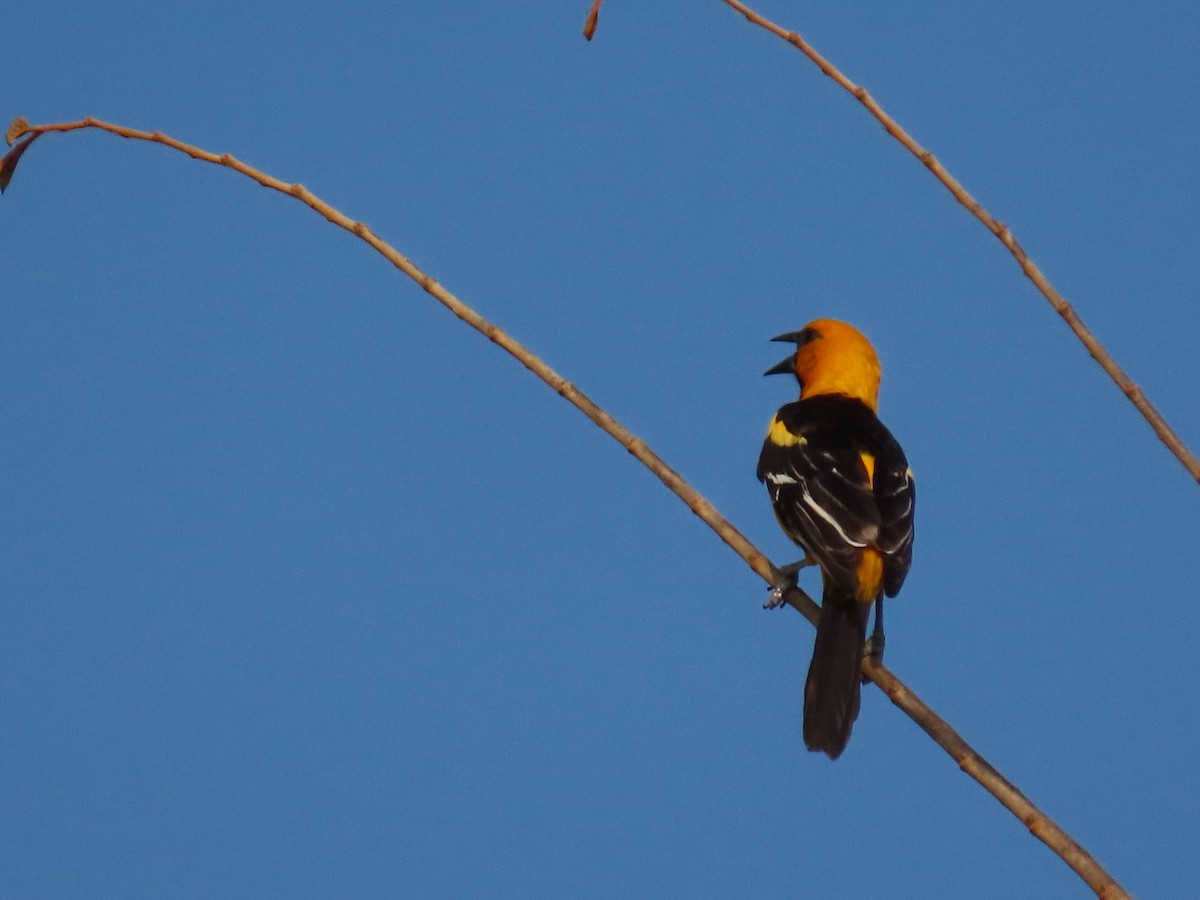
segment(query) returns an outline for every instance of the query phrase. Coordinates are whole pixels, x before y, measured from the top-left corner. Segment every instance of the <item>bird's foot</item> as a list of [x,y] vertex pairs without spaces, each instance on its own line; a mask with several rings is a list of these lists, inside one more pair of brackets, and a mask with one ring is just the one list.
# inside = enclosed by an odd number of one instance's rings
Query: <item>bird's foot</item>
[[[885,642],[883,632],[875,632],[868,638],[864,644],[864,656],[870,659],[872,665],[882,665]],[[866,683],[871,680],[864,675],[862,682]]]
[[881,633],[875,633],[865,642],[866,654],[877,664],[881,663],[883,657],[885,645],[884,635]]
[[770,610],[784,605],[786,592],[797,585],[798,573],[804,568],[815,564],[815,560],[806,555],[802,560],[778,568],[778,577],[769,589],[768,598],[763,608]]

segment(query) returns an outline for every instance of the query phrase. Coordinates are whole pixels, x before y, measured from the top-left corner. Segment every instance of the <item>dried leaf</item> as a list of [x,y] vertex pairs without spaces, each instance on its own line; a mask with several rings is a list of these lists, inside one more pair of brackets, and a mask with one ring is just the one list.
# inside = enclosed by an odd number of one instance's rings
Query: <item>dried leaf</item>
[[0,160],[0,195],[4,192],[10,183],[18,161],[25,151],[41,133],[34,133],[17,144]]
[[6,134],[6,142],[11,147],[16,140],[30,129],[30,124],[26,118],[18,117],[12,121]]

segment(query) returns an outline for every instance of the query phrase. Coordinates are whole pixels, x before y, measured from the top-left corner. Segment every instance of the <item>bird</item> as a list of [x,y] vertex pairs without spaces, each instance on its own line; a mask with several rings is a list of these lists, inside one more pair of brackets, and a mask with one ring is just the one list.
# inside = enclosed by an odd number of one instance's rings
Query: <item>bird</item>
[[[758,461],[757,478],[767,486],[774,514],[786,535],[805,552],[801,560],[780,569],[766,606],[778,607],[804,567],[816,564],[822,574],[822,601],[812,657],[805,684],[803,710],[803,735],[806,748],[837,760],[847,746],[860,707],[861,663],[864,649],[879,660],[884,648],[883,599],[898,594],[911,567],[916,485],[903,448],[877,415],[881,368],[876,350],[861,332],[845,322],[818,318],[799,331],[779,335],[771,340],[796,344],[796,351],[763,374],[793,374],[800,386],[800,398],[783,406],[772,416]],[[867,623],[874,604],[875,622],[870,645],[865,645]]]

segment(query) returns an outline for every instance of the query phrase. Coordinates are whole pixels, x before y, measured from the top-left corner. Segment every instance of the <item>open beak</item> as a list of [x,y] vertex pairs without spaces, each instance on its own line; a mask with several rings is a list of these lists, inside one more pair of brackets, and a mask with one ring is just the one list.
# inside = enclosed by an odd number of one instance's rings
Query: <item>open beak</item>
[[[763,376],[779,374],[795,374],[795,352],[765,372]],[[812,336],[803,331],[787,333],[771,338],[771,342],[785,342],[799,345],[808,342]]]
[[795,354],[793,353],[765,372],[764,376],[780,374],[795,374]]

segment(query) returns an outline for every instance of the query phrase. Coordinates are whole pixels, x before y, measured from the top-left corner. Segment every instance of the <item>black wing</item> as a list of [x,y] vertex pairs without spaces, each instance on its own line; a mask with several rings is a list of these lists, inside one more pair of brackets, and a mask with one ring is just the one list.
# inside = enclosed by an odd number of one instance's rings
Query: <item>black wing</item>
[[[786,405],[777,413],[759,459],[758,478],[767,485],[778,520],[788,535],[819,563],[830,579],[853,590],[862,550],[871,546],[885,555],[884,588],[890,597],[899,590],[911,561],[912,526],[915,491],[903,450],[870,409],[855,399],[832,395],[811,398]],[[874,479],[862,456],[874,459]]]

